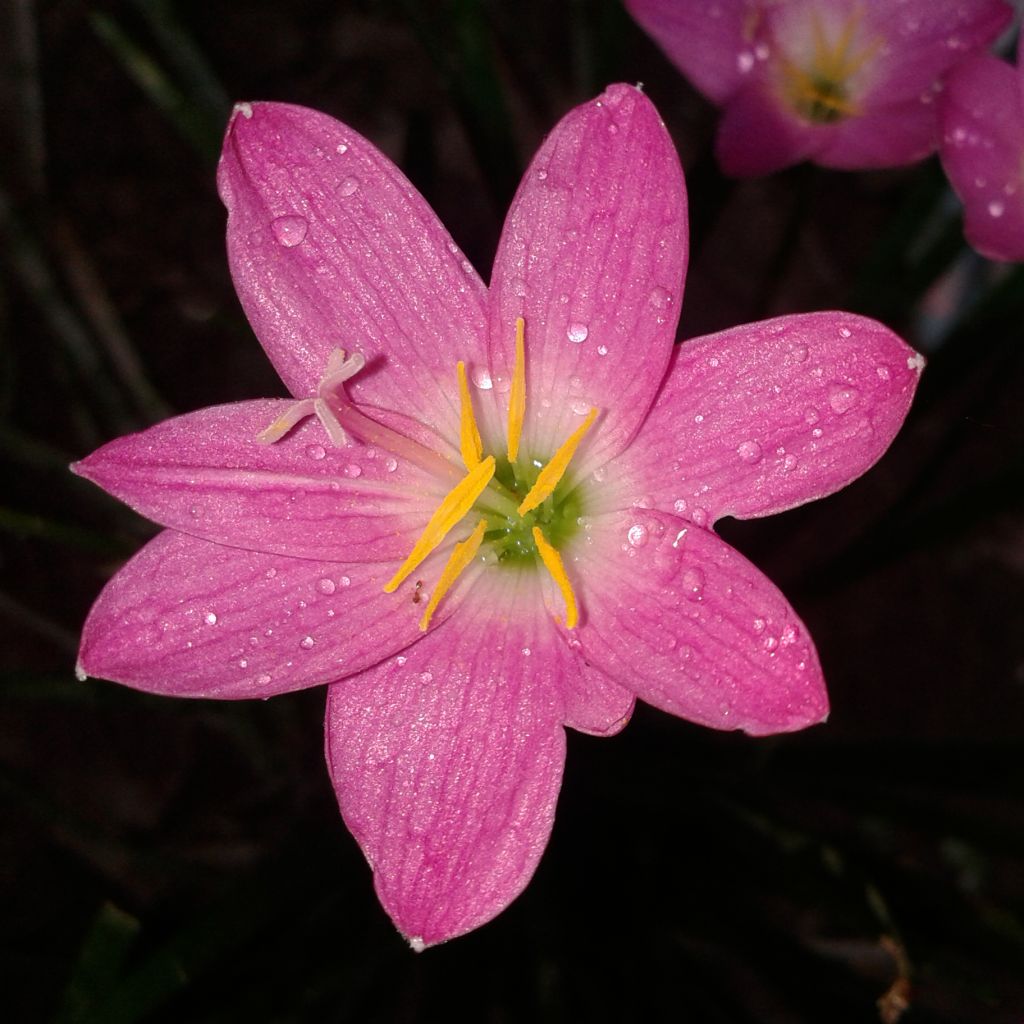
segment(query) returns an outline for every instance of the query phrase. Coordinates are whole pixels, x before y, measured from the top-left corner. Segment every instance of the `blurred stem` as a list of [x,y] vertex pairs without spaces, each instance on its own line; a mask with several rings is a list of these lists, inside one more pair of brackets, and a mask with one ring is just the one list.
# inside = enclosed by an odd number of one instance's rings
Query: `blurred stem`
[[213,131],[208,121],[197,114],[195,108],[151,56],[132,40],[120,27],[114,19],[100,12],[90,14],[90,22],[96,34],[118,60],[127,74],[132,78],[150,100],[168,119],[185,141],[208,162],[215,162],[220,146],[221,136],[220,129]]
[[496,60],[480,0],[449,0],[434,7],[411,0],[397,0],[447,87],[466,129],[468,139],[497,208],[506,209],[520,179],[520,165],[511,130],[511,121],[501,82],[496,72]]

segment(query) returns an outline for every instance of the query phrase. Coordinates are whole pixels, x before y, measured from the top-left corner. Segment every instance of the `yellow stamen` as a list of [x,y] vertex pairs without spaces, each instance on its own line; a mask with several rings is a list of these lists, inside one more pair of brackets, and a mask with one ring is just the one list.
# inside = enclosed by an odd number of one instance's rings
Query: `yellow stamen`
[[552,494],[562,477],[578,446],[598,415],[598,409],[592,407],[585,420],[556,452],[540,472],[534,484],[518,508],[519,515],[523,515],[539,506],[546,498]]
[[464,362],[460,361],[457,364],[461,402],[460,443],[462,458],[467,469],[472,469],[481,461],[482,453],[482,440],[474,416],[470,394],[468,387]]
[[383,588],[386,593],[392,593],[402,582],[441,542],[447,534],[469,511],[494,475],[495,461],[493,456],[488,456],[472,469],[446,496],[431,518],[406,560],[393,577]]
[[486,519],[481,519],[472,533],[466,540],[456,543],[445,567],[436,585],[419,624],[420,631],[426,631],[434,612],[441,600],[459,576],[473,560],[482,542],[487,524]]
[[532,530],[533,538],[543,563],[559,588],[561,592],[566,608],[566,628],[573,629],[578,623],[578,611],[574,593],[558,551],[547,541],[539,527],[534,526]]
[[525,388],[524,318],[520,317],[516,319],[515,364],[511,385],[509,401],[507,455],[509,462],[514,463],[517,459],[525,412],[526,395]]

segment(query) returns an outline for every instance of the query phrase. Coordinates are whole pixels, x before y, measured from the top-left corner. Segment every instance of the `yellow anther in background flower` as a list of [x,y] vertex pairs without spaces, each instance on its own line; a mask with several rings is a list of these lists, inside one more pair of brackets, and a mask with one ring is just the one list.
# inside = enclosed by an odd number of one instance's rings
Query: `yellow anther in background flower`
[[458,577],[472,561],[481,545],[487,524],[486,519],[481,519],[472,533],[466,540],[456,544],[436,585],[419,624],[420,631],[426,631],[435,610],[439,603]]
[[533,538],[542,561],[560,590],[566,607],[566,628],[573,629],[578,623],[578,611],[574,593],[559,552],[547,541],[539,527],[534,526],[532,530]]
[[598,415],[598,409],[592,407],[585,420],[562,445],[540,472],[533,486],[517,509],[519,515],[523,515],[539,506],[547,497],[551,495],[561,479],[578,446]]
[[467,469],[472,469],[480,462],[483,450],[481,437],[474,416],[471,398],[466,377],[465,364],[459,360],[457,367],[459,382],[461,411],[460,420],[460,446],[462,458]]
[[448,493],[432,516],[406,560],[393,577],[383,588],[386,593],[392,593],[412,571],[439,545],[450,530],[467,514],[493,477],[495,469],[495,458],[489,455],[475,467]]
[[516,319],[515,363],[509,398],[507,454],[510,463],[514,463],[517,459],[525,413],[526,396],[525,387],[525,376],[524,319],[520,317]]

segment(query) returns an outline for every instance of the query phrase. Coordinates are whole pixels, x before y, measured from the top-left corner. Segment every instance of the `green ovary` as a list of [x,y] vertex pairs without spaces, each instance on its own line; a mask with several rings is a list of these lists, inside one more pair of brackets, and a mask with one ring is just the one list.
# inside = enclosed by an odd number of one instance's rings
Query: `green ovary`
[[[567,474],[540,506],[522,515],[513,511],[506,514],[482,508],[486,503],[486,491],[478,505],[488,521],[483,546],[491,551],[497,565],[521,567],[532,564],[540,564],[540,557],[532,533],[533,527],[539,527],[547,541],[558,550],[579,530],[579,519],[584,513],[584,498],[579,487]],[[495,481],[519,503],[526,497],[546,460],[519,457],[514,468],[504,456],[496,458]]]

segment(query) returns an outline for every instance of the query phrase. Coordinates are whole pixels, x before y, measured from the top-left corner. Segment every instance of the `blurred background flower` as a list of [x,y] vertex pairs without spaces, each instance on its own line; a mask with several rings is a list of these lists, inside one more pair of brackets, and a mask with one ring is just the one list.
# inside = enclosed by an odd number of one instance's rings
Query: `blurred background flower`
[[[960,207],[934,158],[906,168],[842,173],[807,164],[749,182],[723,178],[713,154],[719,112],[692,89],[616,1],[356,0],[328,3],[16,0],[0,11],[7,48],[0,161],[2,549],[0,694],[5,1017],[20,1021],[364,1021],[498,1020],[888,1021],[963,1022],[1020,1023],[1024,921],[1021,753],[1024,745],[1024,503],[1022,439],[1024,277],[1019,266],[990,263],[965,245]],[[704,731],[640,707],[629,729],[611,742],[573,734],[555,838],[530,888],[501,918],[470,937],[414,958],[375,903],[366,866],[340,823],[319,747],[324,695],[316,690],[252,705],[165,701],[72,676],[78,631],[95,593],[152,529],[65,468],[112,436],[209,403],[284,393],[254,342],[230,285],[213,167],[231,101],[271,99],[303,103],[344,119],[388,153],[421,189],[477,268],[489,268],[507,201],[542,134],[571,107],[618,80],[643,81],[680,149],[689,184],[693,239],[681,337],[781,313],[839,307],[881,318],[930,357],[907,428],[873,472],[839,495],[766,521],[720,524],[724,537],[762,567],[792,600],[818,644],[834,707],[828,727],[769,741]]]

